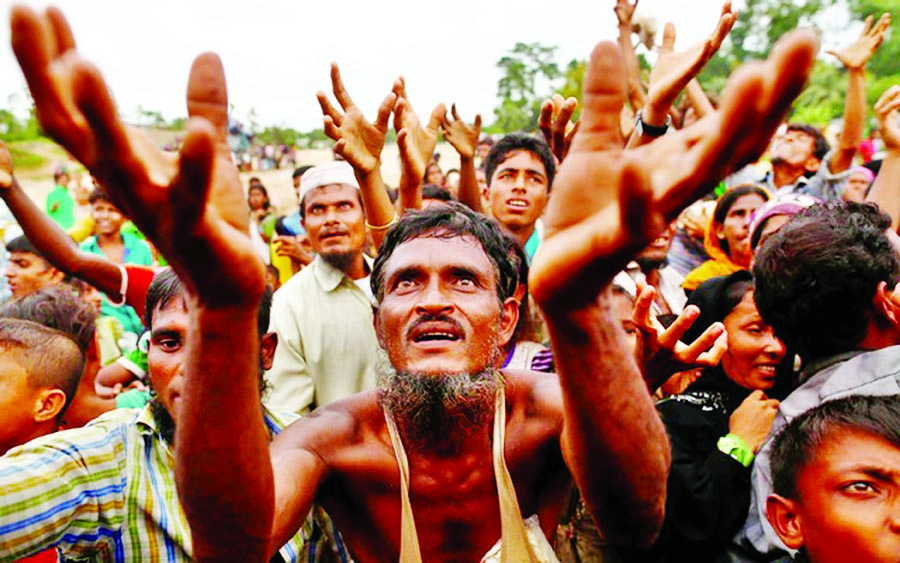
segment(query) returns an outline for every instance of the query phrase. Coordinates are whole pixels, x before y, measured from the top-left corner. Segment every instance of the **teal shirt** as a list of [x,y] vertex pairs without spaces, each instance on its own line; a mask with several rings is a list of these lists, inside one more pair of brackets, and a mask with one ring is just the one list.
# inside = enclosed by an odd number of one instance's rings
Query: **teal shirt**
[[[147,242],[139,238],[131,232],[124,230],[121,234],[124,246],[124,263],[130,264],[151,266],[153,262],[152,252]],[[126,305],[117,307],[112,305],[104,294],[102,300],[101,315],[114,317],[119,320],[126,331],[140,335],[144,329],[142,321],[132,307]],[[104,255],[97,242],[96,236],[91,236],[82,243],[80,247],[84,251],[100,255]]]
[[[74,208],[75,206],[74,201],[69,193],[68,189],[60,185],[55,185],[54,189],[48,194],[46,201],[46,210],[51,219],[64,229],[68,229],[72,227],[75,222]],[[53,211],[54,206],[57,208]]]
[[530,264],[541,242],[537,227],[532,234],[526,243],[525,250],[529,264]]

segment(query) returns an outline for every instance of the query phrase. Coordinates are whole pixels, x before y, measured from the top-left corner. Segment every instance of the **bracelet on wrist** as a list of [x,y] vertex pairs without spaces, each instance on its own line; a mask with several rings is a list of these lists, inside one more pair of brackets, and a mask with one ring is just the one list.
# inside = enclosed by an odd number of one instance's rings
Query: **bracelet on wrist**
[[395,212],[391,220],[384,224],[378,226],[372,225],[367,222],[365,224],[368,229],[373,232],[379,232],[387,230],[399,222],[399,215]]
[[752,450],[743,439],[735,434],[729,433],[718,440],[717,445],[718,450],[739,462],[745,467],[749,467],[755,459],[755,455]]

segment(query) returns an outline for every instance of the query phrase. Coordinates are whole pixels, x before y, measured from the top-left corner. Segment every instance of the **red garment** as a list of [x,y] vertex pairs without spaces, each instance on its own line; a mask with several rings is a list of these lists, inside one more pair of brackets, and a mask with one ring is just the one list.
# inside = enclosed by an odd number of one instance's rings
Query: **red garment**
[[125,303],[133,308],[142,321],[144,318],[146,297],[149,286],[158,270],[148,266],[124,264],[127,275],[127,286],[125,290]]
[[58,560],[55,548],[49,549],[31,556],[23,558],[18,560],[17,563],[56,563]]

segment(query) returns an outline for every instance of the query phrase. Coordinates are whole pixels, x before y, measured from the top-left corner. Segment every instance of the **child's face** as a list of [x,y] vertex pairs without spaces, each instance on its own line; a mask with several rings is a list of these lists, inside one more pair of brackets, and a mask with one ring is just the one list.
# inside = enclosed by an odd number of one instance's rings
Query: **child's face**
[[799,500],[793,501],[801,543],[796,546],[786,542],[790,548],[804,545],[813,563],[847,562],[866,563],[900,562],[900,449],[884,439],[865,432],[838,430],[822,444],[813,460],[807,463],[797,475]]
[[4,454],[7,450],[24,443],[37,436],[35,432],[37,425],[34,420],[33,409],[39,398],[39,390],[32,387],[28,382],[28,375],[25,369],[8,354],[0,352],[0,455]]

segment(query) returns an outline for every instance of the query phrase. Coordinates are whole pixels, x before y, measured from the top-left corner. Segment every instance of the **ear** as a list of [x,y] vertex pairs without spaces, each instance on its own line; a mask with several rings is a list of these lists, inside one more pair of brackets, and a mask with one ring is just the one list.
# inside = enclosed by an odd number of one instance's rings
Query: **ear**
[[42,389],[35,401],[33,416],[35,423],[44,423],[56,419],[62,410],[66,402],[66,395],[62,390],[55,388]]
[[715,237],[720,240],[725,240],[726,238],[724,230],[724,224],[713,224],[713,233]]
[[804,163],[805,170],[811,173],[815,173],[821,167],[822,161],[811,155]]
[[503,301],[501,312],[501,319],[499,335],[500,340],[497,346],[502,347],[507,345],[513,337],[519,318],[519,312],[520,302],[514,297],[510,297]]
[[766,509],[767,519],[786,546],[792,549],[799,549],[804,543],[801,518],[797,510],[797,502],[772,493],[766,500]]
[[883,281],[878,284],[873,303],[877,311],[890,322],[892,326],[900,328],[900,298],[895,293],[900,290],[897,286],[892,290],[888,288],[886,282]]
[[50,279],[55,283],[62,283],[65,279],[66,274],[63,272],[51,266],[50,265],[51,270]]
[[379,308],[373,305],[373,325],[379,345],[382,349],[387,349],[385,341],[383,328],[380,321]]
[[270,370],[273,364],[274,356],[278,343],[278,335],[274,332],[269,332],[262,336],[260,343],[260,359],[261,365],[264,370]]

